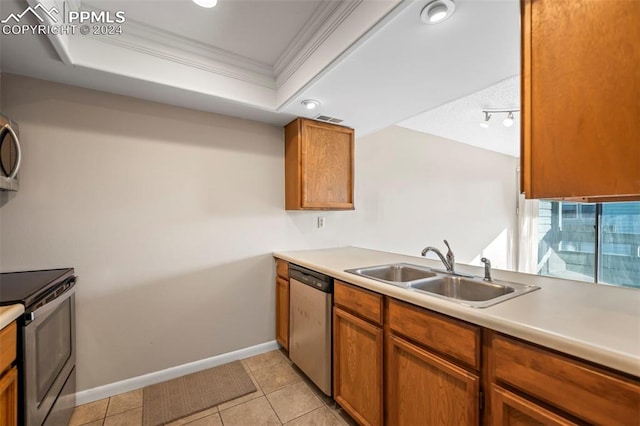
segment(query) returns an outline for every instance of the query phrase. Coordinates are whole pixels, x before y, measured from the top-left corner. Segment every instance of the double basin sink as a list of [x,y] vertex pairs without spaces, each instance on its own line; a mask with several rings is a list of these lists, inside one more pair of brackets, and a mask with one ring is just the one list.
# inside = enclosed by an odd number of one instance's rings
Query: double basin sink
[[450,273],[407,263],[397,263],[393,264],[351,269],[345,271],[353,274],[372,279],[388,284],[399,286],[412,291],[423,293],[475,308],[484,308],[521,295],[539,289],[537,286],[494,280],[489,281],[482,278],[463,274]]

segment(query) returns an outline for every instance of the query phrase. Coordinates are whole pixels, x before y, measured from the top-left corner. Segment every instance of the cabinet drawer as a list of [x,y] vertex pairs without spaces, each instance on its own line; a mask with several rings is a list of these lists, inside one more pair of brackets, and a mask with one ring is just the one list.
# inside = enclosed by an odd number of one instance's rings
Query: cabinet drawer
[[276,259],[276,269],[277,275],[287,280],[289,279],[289,263],[285,261],[280,259]]
[[13,322],[0,331],[0,374],[11,366],[16,357],[17,333],[17,327],[15,322]]
[[389,305],[389,323],[391,330],[438,352],[445,356],[452,357],[463,364],[477,370],[480,366],[480,341],[481,331],[480,327],[476,326],[408,304],[390,298]]
[[508,384],[528,394],[590,423],[613,425],[622,425],[636,423],[640,417],[640,380],[634,380],[598,368],[563,355],[504,336],[490,333],[490,379]]
[[383,300],[383,296],[336,280],[334,284],[334,303],[350,311],[356,315],[380,325],[382,324]]
[[491,395],[491,412],[492,420],[491,424],[497,426],[503,426],[523,424],[530,425],[561,426],[576,426],[576,423],[562,417],[517,395],[499,387],[493,384],[490,389]]

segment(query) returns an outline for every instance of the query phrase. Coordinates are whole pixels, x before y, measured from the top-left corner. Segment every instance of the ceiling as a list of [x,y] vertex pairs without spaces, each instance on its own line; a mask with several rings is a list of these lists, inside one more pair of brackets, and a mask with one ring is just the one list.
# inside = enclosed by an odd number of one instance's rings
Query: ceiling
[[[428,1],[394,0],[222,0],[212,9],[200,8],[188,0],[127,1],[123,0],[40,0],[43,6],[60,10],[123,12],[126,16],[121,36],[0,34],[0,67],[2,71],[202,110],[282,125],[296,116],[326,115],[339,118],[362,135],[414,117],[406,126],[423,131],[436,131],[431,124],[437,115],[423,113],[465,97],[519,74],[519,0],[456,0],[456,14],[438,25],[424,25],[419,18],[420,11]],[[25,0],[0,0],[0,19],[23,12],[28,5]],[[299,103],[308,98],[320,100],[320,109],[311,113]],[[27,14],[22,18],[38,23],[33,16]],[[33,8],[39,3],[28,0]]]
[[488,128],[483,128],[478,125],[485,119],[482,110],[520,109],[520,77],[516,76],[502,81],[487,88],[448,103],[403,121],[396,124],[399,126],[439,136],[474,146],[506,154],[515,157],[519,157],[520,145],[520,112],[514,112],[514,121],[512,127],[505,127],[502,122],[508,116],[503,113],[495,113],[491,115]]

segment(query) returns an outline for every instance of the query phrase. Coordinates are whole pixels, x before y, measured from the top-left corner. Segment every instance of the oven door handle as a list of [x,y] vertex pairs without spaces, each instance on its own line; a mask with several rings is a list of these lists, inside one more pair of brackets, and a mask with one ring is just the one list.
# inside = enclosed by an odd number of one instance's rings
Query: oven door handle
[[64,292],[60,294],[52,300],[38,307],[34,311],[25,312],[24,317],[24,325],[27,325],[36,320],[37,317],[44,312],[49,312],[60,304],[72,294],[75,292],[75,285],[77,280],[77,276],[73,276],[68,279],[69,286]]

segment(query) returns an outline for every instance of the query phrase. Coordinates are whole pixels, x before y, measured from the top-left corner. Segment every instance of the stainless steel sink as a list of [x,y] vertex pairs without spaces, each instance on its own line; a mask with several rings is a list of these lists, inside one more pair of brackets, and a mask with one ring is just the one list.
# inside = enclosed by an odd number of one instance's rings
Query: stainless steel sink
[[489,281],[478,277],[456,275],[425,267],[406,263],[397,263],[384,265],[350,269],[344,271],[385,283],[403,287],[409,290],[448,300],[460,304],[476,308],[484,308],[538,289],[540,287],[496,280]]
[[480,278],[471,278],[451,276],[447,275],[423,281],[412,283],[410,287],[413,291],[423,292],[431,295],[477,308],[484,308],[538,289],[540,287],[509,282],[495,281],[487,281]]
[[382,265],[362,268],[349,269],[345,271],[358,275],[377,280],[385,283],[397,285],[406,286],[413,282],[438,276],[438,274],[425,267],[404,263],[397,263],[395,264]]
[[451,276],[444,276],[433,280],[429,280],[415,283],[410,286],[414,289],[421,290],[426,292],[433,293],[450,298],[471,301],[485,301],[516,291],[511,287],[501,285],[494,283],[473,279]]

